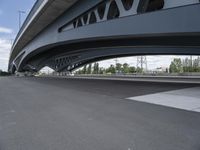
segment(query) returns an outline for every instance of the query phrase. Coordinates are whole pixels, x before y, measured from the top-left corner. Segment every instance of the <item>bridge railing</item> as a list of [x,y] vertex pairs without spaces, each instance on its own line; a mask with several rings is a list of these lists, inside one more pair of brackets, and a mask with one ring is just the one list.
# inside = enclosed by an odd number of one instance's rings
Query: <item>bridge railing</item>
[[24,29],[35,13],[40,6],[42,4],[43,0],[37,0],[29,13],[26,18],[18,32],[18,33],[13,43],[12,49],[13,49],[16,42]]

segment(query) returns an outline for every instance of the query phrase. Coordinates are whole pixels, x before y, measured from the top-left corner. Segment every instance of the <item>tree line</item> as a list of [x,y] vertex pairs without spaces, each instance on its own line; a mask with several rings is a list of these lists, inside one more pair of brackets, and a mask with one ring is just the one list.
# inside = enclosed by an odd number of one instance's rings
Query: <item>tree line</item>
[[0,72],[0,76],[9,76],[10,74],[10,73],[2,71],[1,69]]
[[77,72],[76,70],[76,74],[125,74],[138,73],[142,73],[143,71],[144,70],[138,67],[137,68],[133,66],[128,65],[130,64],[124,63],[125,64],[117,63],[116,65],[112,65],[112,64],[107,68],[99,67],[99,63],[95,63],[92,65],[93,64],[85,65],[81,70],[80,68]]
[[[142,68],[138,67],[131,66],[127,63],[121,64],[122,63],[118,63],[115,65],[111,64],[108,68],[100,67],[98,62],[95,63],[86,65],[74,73],[79,74],[127,74],[140,73],[144,73],[144,71]],[[169,72],[172,73],[179,73],[196,72],[200,72],[200,57],[197,58],[192,60],[188,58],[186,58],[182,60],[179,58],[174,58],[171,62],[169,68]],[[166,72],[168,72],[167,70]]]
[[177,73],[192,72],[200,72],[200,57],[197,58],[193,60],[188,58],[186,58],[182,60],[179,58],[174,58],[170,65],[169,69],[170,73]]

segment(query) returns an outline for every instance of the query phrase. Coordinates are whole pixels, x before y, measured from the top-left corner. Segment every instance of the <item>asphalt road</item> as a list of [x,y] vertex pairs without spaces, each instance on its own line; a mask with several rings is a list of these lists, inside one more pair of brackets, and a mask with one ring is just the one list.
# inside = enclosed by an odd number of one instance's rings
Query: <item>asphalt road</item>
[[116,81],[80,79],[38,78],[26,78],[2,77],[0,80],[0,150],[200,150],[200,113],[187,111],[150,104],[128,100],[127,97],[137,96],[185,88],[199,86],[195,84],[159,83],[128,81]]

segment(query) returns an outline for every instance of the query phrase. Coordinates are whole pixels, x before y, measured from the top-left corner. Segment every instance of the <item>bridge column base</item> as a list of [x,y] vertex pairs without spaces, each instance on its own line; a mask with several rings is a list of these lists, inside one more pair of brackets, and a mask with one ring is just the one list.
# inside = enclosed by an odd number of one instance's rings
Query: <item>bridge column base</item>
[[35,73],[31,72],[15,72],[15,76],[22,77],[30,77],[35,76]]

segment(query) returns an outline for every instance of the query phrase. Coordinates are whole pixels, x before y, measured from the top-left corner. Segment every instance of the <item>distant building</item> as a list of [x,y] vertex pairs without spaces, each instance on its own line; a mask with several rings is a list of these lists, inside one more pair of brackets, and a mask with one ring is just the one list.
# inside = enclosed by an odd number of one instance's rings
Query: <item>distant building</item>
[[166,67],[160,67],[156,68],[152,70],[154,74],[155,73],[169,73],[169,69]]

